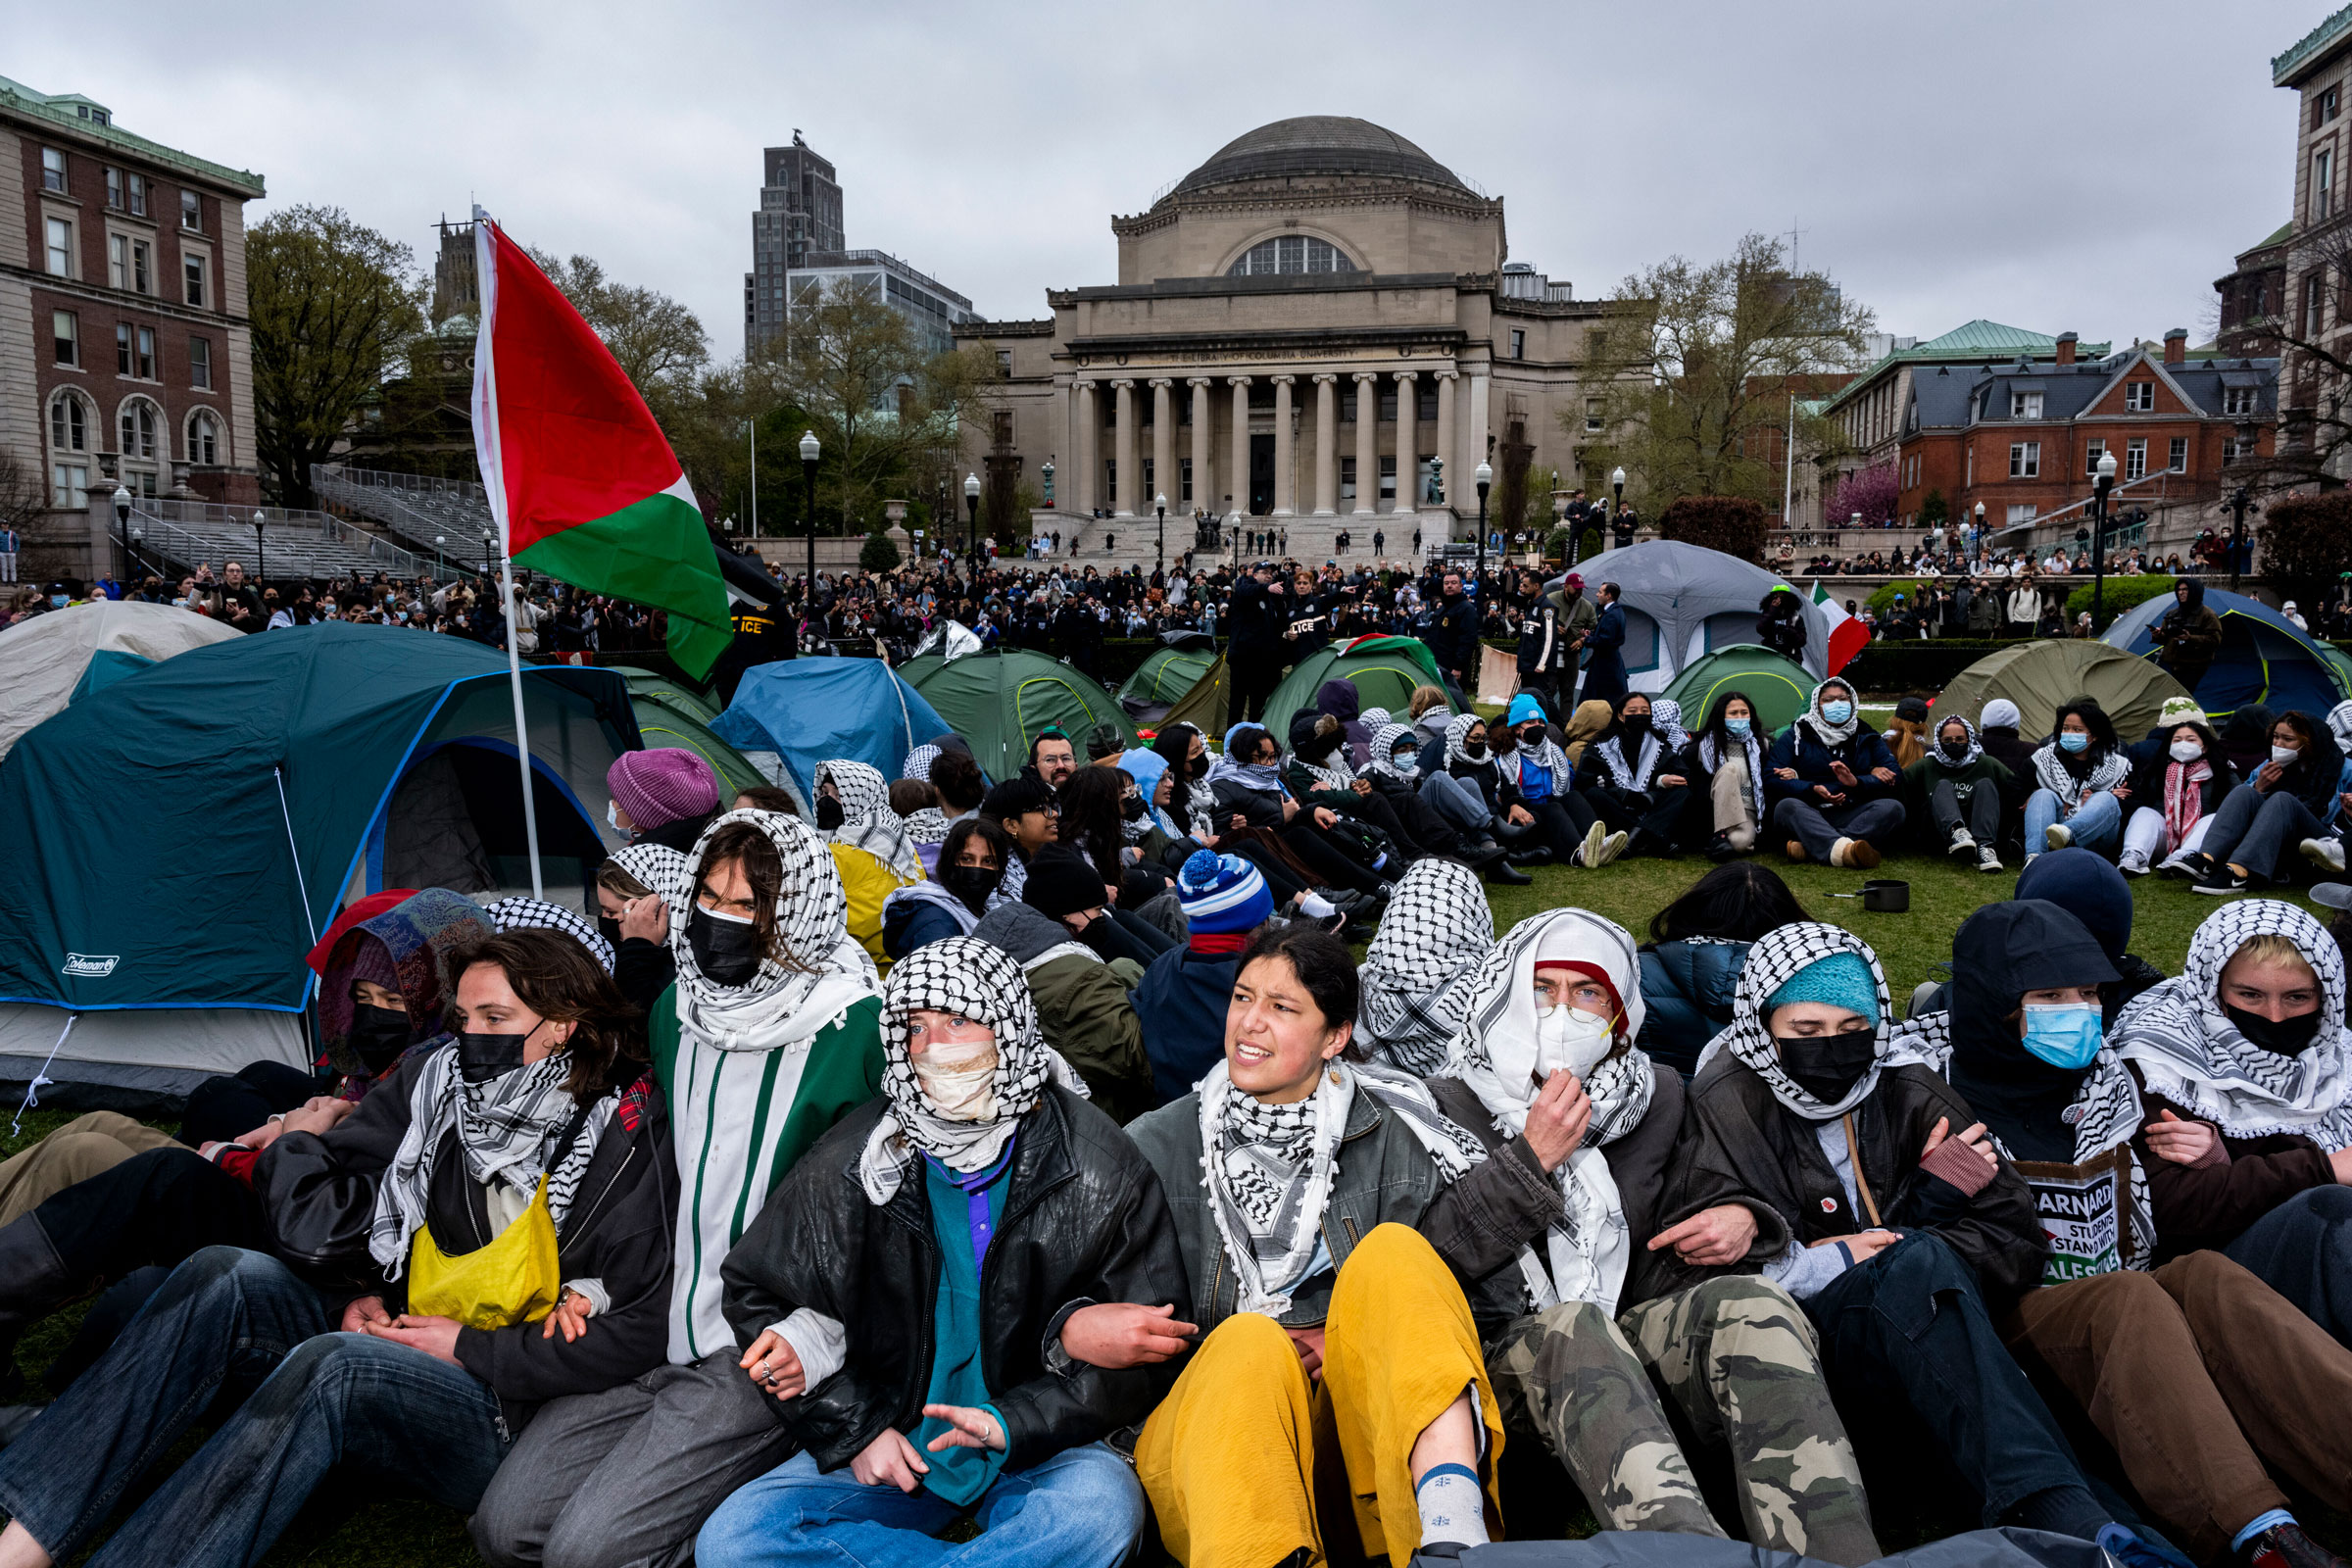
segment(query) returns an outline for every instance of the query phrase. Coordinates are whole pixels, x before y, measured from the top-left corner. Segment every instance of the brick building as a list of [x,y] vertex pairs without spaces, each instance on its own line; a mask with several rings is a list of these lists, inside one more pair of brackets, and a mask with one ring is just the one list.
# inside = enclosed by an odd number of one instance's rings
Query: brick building
[[[2299,98],[2293,179],[2294,199],[2285,235],[2272,238],[2282,246],[2284,297],[2274,307],[2289,337],[2327,346],[2337,357],[2352,352],[2352,288],[2345,281],[2352,259],[2352,183],[2345,167],[2352,158],[2352,119],[2345,118],[2352,82],[2352,5],[2336,11],[2271,62],[2274,87],[2295,91]],[[2342,377],[2288,344],[2283,358],[2286,445],[2290,451],[2310,444],[2314,433],[2313,410],[2340,404],[2347,389]],[[2343,432],[2338,427],[2317,432],[2323,446],[2336,444]],[[2345,466],[2341,453],[2331,466],[2340,478]]]
[[104,539],[92,539],[86,497],[123,484],[134,493],[247,505],[259,499],[246,289],[243,205],[265,195],[263,179],[155,143],[115,125],[107,108],[77,94],[48,96],[0,77],[0,206],[14,206],[22,221],[0,223],[0,446],[40,478],[52,510],[26,537],[24,575],[88,574],[109,564]]
[[2232,271],[2215,281],[2220,307],[2217,350],[2231,357],[2275,357],[2279,353],[2278,319],[2287,296],[2287,243],[2292,227],[2291,221],[2235,257]]

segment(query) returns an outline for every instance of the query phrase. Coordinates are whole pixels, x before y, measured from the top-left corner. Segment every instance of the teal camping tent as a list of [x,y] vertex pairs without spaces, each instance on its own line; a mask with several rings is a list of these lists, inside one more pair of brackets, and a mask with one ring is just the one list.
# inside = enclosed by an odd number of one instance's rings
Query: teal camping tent
[[876,767],[889,781],[899,778],[907,752],[946,733],[952,728],[920,694],[879,659],[806,657],[752,666],[745,670],[728,709],[710,724],[712,733],[741,752],[753,765],[766,770],[769,757],[804,800],[813,797],[815,766],[827,760],[854,760]]
[[[302,1016],[314,980],[304,956],[346,902],[384,887],[440,886],[488,898],[529,889],[507,664],[502,653],[467,640],[354,623],[320,623],[198,648],[97,688],[29,731],[0,764],[0,811],[19,845],[11,875],[0,881],[0,1077],[29,1078],[54,1051],[48,1076],[173,1094],[258,1059],[308,1062]],[[554,665],[524,670],[543,877],[551,900],[584,907],[588,878],[607,854],[604,775],[615,756],[640,744],[624,682],[612,671]]]
[[1003,648],[956,656],[925,654],[907,662],[903,676],[967,741],[978,763],[993,780],[1012,777],[1027,761],[1029,741],[1047,724],[1058,725],[1083,758],[1089,734],[1098,724],[1111,724],[1127,749],[1139,744],[1135,726],[1107,690],[1075,667],[1028,650]]

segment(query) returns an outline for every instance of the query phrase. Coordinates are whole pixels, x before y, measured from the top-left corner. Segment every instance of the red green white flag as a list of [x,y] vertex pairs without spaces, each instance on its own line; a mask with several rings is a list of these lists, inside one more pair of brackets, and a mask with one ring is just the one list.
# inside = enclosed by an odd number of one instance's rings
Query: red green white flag
[[526,253],[477,208],[475,225],[480,308],[472,403],[477,459],[492,512],[512,561],[589,592],[618,597],[667,612],[669,656],[693,678],[704,678],[732,640],[730,602],[692,486],[653,416],[601,339]]
[[1849,661],[1870,642],[1870,629],[1859,618],[1849,615],[1816,578],[1813,586],[1812,601],[1823,612],[1827,633],[1825,677],[1837,675]]

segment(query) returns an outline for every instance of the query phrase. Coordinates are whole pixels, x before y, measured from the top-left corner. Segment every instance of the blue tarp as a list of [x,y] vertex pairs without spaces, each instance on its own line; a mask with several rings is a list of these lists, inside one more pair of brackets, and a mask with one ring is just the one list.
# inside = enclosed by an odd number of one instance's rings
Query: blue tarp
[[774,752],[806,798],[813,798],[816,764],[829,760],[858,760],[876,767],[887,780],[898,778],[908,751],[952,729],[924,698],[878,659],[801,658],[759,665],[746,670],[729,706],[710,726],[712,732],[744,753]]
[[[2219,718],[2252,703],[2275,710],[2300,710],[2320,719],[2337,703],[2352,697],[2352,659],[2295,626],[2278,612],[2249,597],[2207,586],[2203,602],[2221,619],[2224,635],[2221,649],[2193,695],[2207,712]],[[2114,621],[2102,640],[2143,657],[2153,652],[2153,627],[2177,601],[2169,595],[2147,601]]]

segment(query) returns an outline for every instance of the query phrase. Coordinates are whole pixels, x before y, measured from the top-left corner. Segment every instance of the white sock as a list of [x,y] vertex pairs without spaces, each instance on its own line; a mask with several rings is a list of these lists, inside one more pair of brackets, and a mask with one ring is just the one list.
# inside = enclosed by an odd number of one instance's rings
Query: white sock
[[1312,891],[1307,891],[1300,894],[1298,906],[1303,914],[1312,918],[1324,918],[1338,912],[1336,906]]
[[1484,1497],[1477,1476],[1469,1467],[1454,1462],[1433,1466],[1416,1485],[1416,1501],[1422,1525],[1421,1544],[1426,1545],[1446,1541],[1464,1545],[1486,1544],[1491,1540],[1484,1521]]

